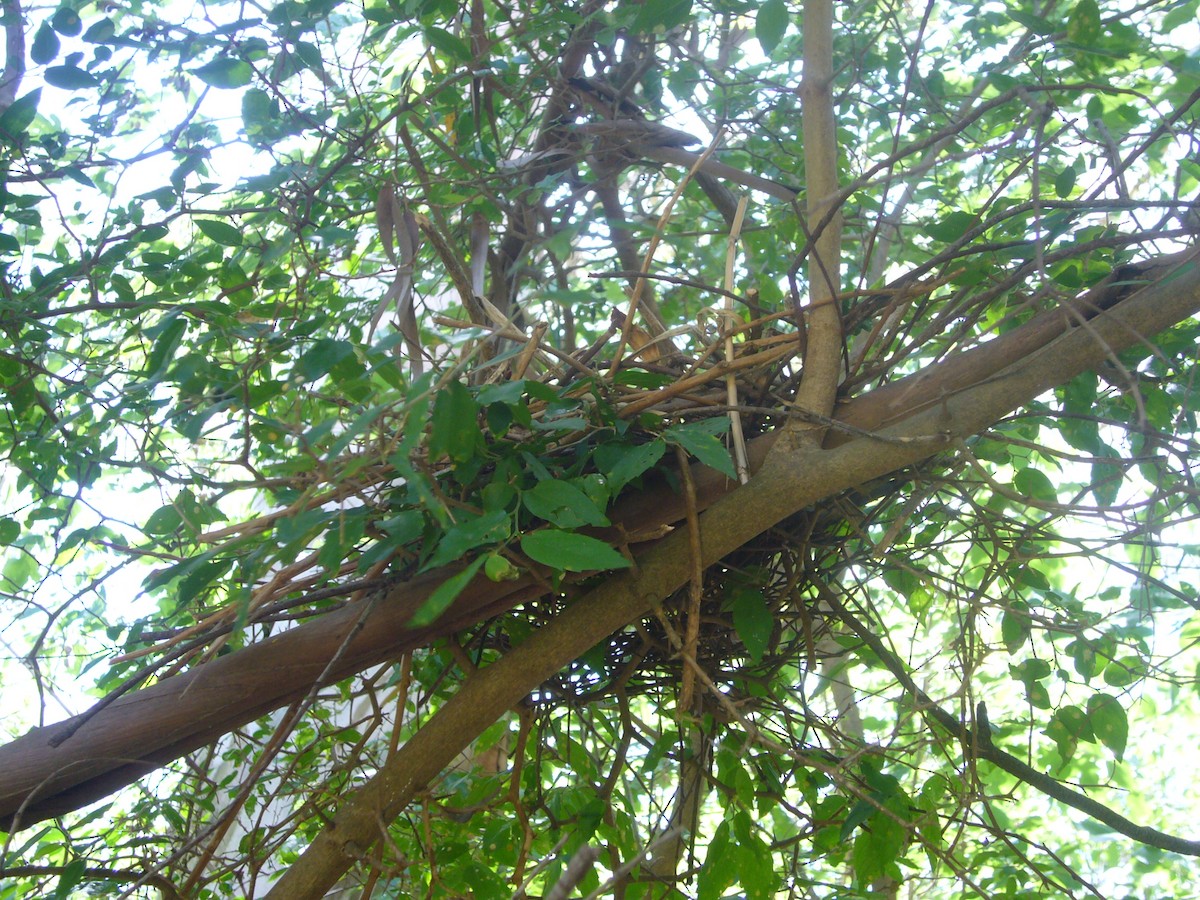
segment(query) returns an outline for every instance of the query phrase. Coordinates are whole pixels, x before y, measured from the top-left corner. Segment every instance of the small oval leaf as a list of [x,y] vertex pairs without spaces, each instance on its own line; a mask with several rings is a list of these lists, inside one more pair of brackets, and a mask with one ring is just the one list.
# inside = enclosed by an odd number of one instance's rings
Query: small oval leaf
[[72,90],[83,89],[96,86],[99,82],[92,74],[75,66],[66,65],[47,68],[43,76],[46,83],[64,90]]
[[227,246],[235,247],[243,245],[242,235],[239,230],[228,223],[213,219],[194,219],[195,225],[203,234],[215,242]]

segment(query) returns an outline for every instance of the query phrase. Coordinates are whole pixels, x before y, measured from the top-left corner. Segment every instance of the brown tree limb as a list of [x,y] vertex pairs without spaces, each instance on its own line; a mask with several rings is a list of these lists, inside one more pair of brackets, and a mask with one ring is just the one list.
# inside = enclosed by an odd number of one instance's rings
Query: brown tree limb
[[[1024,360],[928,407],[884,431],[885,441],[863,437],[833,449],[808,448],[774,456],[750,482],[718,500],[699,518],[704,565],[712,564],[792,513],[861,483],[882,476],[951,447],[954,441],[981,431],[1049,389],[1102,362],[1109,354],[1158,332],[1200,309],[1200,267],[1193,262],[1171,279],[1143,290],[1083,328],[1075,328]],[[648,613],[663,598],[686,584],[692,570],[689,533],[682,528],[640,554],[635,568],[610,577],[492,665],[469,676],[460,689],[362,789],[345,799],[326,827],[272,890],[270,897],[297,900],[322,897],[380,836],[378,823],[392,821],[451,760],[497,718],[568,663],[629,622]]]
[[[361,605],[353,604],[120,698],[91,719],[59,747],[52,744],[57,736],[78,726],[77,718],[34,730],[0,747],[0,829],[13,830],[82,807],[255,719],[306,695],[361,614]],[[1138,277],[1160,279],[1129,296],[1128,273],[1086,295],[1072,311],[1056,310],[975,349],[958,354],[917,375],[896,381],[844,406],[836,417],[867,431],[903,420],[907,411],[934,411],[962,392],[991,385],[1010,363],[1015,370],[1058,336],[1089,344],[1093,365],[1200,310],[1195,263],[1181,253],[1139,266]],[[339,680],[517,605],[543,591],[533,576],[499,585],[481,577],[469,585],[442,618],[428,629],[410,630],[404,625],[429,594],[456,570],[441,569],[390,589],[365,621],[328,678]],[[685,516],[684,500],[666,485],[621,499],[609,516],[617,525],[609,535],[614,541],[643,542]],[[738,485],[710,469],[693,469],[697,508],[703,511]],[[748,444],[752,472],[758,470],[774,440],[774,432]],[[1078,321],[1114,304],[1103,330],[1083,330]],[[850,435],[830,430],[825,443],[830,448],[851,442]],[[868,442],[884,452],[891,444]],[[1102,321],[1089,322],[1089,329],[1099,329]],[[1063,381],[1074,373],[1064,367]]]
[[0,14],[3,18],[5,39],[5,61],[4,68],[0,75],[0,114],[4,113],[16,99],[25,73],[25,40],[24,35],[25,21],[19,0],[4,0],[0,5]]
[[[824,417],[831,415],[842,370],[843,338],[840,308],[842,219],[838,194],[836,119],[833,98],[833,0],[805,0],[803,10],[803,78],[800,88],[806,184],[806,236],[810,244],[807,255],[808,307],[793,310],[798,320],[803,319],[805,346],[802,378],[793,403],[798,410]],[[820,443],[825,430],[800,417],[788,421],[779,452],[789,452],[803,444]],[[818,221],[826,223],[820,229],[808,230]]]

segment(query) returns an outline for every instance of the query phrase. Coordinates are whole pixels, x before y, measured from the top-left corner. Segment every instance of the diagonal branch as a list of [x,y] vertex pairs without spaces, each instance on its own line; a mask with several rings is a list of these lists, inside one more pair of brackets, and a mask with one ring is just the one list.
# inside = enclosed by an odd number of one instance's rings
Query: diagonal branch
[[[1108,354],[1165,328],[1200,309],[1200,265],[1185,266],[1173,279],[1147,288],[1091,322],[1089,328],[1076,328],[1020,362],[886,429],[878,439],[863,437],[833,449],[807,448],[773,456],[750,482],[717,501],[699,518],[702,565],[710,565],[796,511],[945,450],[962,437],[977,433],[1047,390],[1102,362]],[[612,633],[650,612],[661,599],[682,587],[692,575],[691,530],[679,529],[638,556],[636,568],[613,576],[573,603],[566,611],[492,665],[471,674],[459,691],[359,791],[347,797],[322,832],[270,892],[269,898],[321,898],[380,836],[380,820],[389,824],[454,757],[492,723],[551,676]]]
[[941,708],[914,682],[901,661],[868,627],[847,609],[833,590],[824,585],[817,585],[819,594],[840,619],[880,660],[907,692],[917,699],[921,712],[950,734],[960,739],[965,757],[985,760],[1048,796],[1080,811],[1131,839],[1155,848],[1190,856],[1200,856],[1200,841],[1188,840],[1134,823],[1110,808],[1039,771],[993,744],[984,704],[978,704],[977,728],[972,730],[950,713]]
[[[165,764],[303,696],[319,678],[350,629],[356,628],[362,606],[354,604],[120,698],[81,725],[80,717],[37,729],[0,747],[0,827],[14,830],[91,803]],[[1108,354],[1142,341],[1200,309],[1200,275],[1188,254],[1166,257],[1138,267],[1138,279],[1156,279],[1130,297],[1129,273],[1116,282],[1096,288],[1071,310],[1055,310],[976,348],[845,404],[833,421],[853,424],[858,436],[831,429],[826,446],[858,447],[857,452],[882,459],[891,448],[935,453],[936,446],[909,447],[912,441],[873,442],[863,435],[889,425],[905,426],[905,433],[930,434],[940,430],[935,426],[924,432],[906,431],[914,412],[933,415],[959,397],[1008,386],[1014,376],[1069,345],[1079,357],[1060,369],[1052,365],[1047,387],[1105,360]],[[543,590],[534,577],[496,584],[480,575],[431,628],[409,630],[405,623],[435,588],[458,570],[446,567],[391,588],[363,623],[329,678],[333,682],[398,656],[540,595]],[[641,547],[685,516],[683,499],[667,485],[630,495],[618,502],[609,519],[619,525],[599,536]],[[710,508],[722,497],[754,497],[717,472],[698,466],[693,471],[699,510]],[[777,432],[770,433],[748,444],[752,472],[761,468]],[[1016,390],[997,418],[1022,403],[1028,389]],[[1110,306],[1112,310],[1078,328],[1080,321]],[[57,737],[77,728],[72,738],[55,746]],[[822,498],[837,492],[842,481],[832,482]],[[994,419],[980,422],[978,431],[993,425]],[[770,527],[766,517],[756,523],[761,530]]]

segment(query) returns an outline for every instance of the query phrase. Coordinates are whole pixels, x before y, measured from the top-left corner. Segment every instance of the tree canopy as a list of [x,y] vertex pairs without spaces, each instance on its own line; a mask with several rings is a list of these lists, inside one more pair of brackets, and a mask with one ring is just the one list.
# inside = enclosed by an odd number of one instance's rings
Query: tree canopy
[[574,3],[422,0],[40,4],[1,0],[6,53],[0,88],[0,603],[3,616],[0,896],[273,897],[1139,897],[1186,896],[1200,849],[1193,757],[1200,736],[1197,446],[1200,187],[1200,0],[1023,0],[905,4],[881,0],[580,0]]

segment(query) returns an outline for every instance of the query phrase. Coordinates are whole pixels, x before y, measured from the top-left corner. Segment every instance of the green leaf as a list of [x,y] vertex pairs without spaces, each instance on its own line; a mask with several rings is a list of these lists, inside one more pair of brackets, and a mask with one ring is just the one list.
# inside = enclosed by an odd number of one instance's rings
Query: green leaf
[[82,23],[78,14],[72,7],[62,6],[52,16],[50,22],[55,31],[65,36],[73,37],[79,35],[82,30]]
[[[1109,506],[1115,503],[1124,480],[1125,474],[1125,466],[1116,461],[1111,462],[1097,461],[1092,462],[1090,476],[1091,492],[1100,506]],[[1103,446],[1099,455],[1116,459],[1116,455],[1109,447]]]
[[1071,194],[1077,181],[1077,173],[1074,166],[1068,166],[1058,173],[1054,181],[1054,185],[1056,196],[1061,199],[1067,199]]
[[77,858],[68,863],[63,869],[59,877],[54,896],[60,900],[76,896],[75,889],[82,881],[86,873],[87,863],[86,858]]
[[153,380],[157,379],[173,359],[187,329],[187,323],[185,319],[170,312],[171,318],[165,322],[155,339],[147,358],[145,372],[148,379]]
[[907,831],[903,822],[906,810],[894,808],[898,798],[894,798],[883,804],[889,812],[877,811],[871,818],[869,827],[860,829],[856,834],[851,855],[855,877],[859,884],[866,885],[892,873],[905,848]]
[[735,629],[753,663],[760,662],[766,650],[773,632],[775,622],[774,617],[761,591],[743,587],[735,588],[727,605],[731,613]]
[[691,14],[692,0],[644,0],[632,25],[633,30],[637,32],[666,32],[687,21]]
[[116,28],[111,19],[102,19],[93,23],[82,36],[81,40],[89,43],[104,44],[111,42],[115,35]]
[[435,399],[429,439],[429,455],[431,460],[439,460],[443,454],[456,462],[465,462],[475,457],[477,450],[483,445],[483,437],[478,421],[479,406],[465,385],[455,381],[448,384],[438,391]]
[[460,62],[470,62],[473,58],[470,46],[460,38],[446,30],[435,26],[426,26],[423,30],[426,38],[433,47],[441,51],[453,60]]
[[765,55],[769,56],[779,43],[784,35],[789,23],[789,13],[784,0],[765,0],[759,8],[755,23],[755,33]]
[[325,534],[323,543],[317,557],[318,565],[328,572],[336,572],[342,563],[359,543],[363,536],[367,522],[366,509],[349,509],[342,512],[331,524]]
[[721,441],[711,433],[711,427],[703,422],[689,425],[673,426],[665,430],[662,436],[668,443],[680,446],[690,455],[702,463],[732,478],[737,477],[729,452]]
[[0,135],[11,143],[16,143],[17,139],[23,136],[36,116],[38,104],[41,92],[40,87],[24,95],[12,103],[0,117]]
[[148,535],[157,536],[173,534],[182,526],[182,516],[173,504],[168,504],[161,507],[151,514],[142,527],[143,532]]
[[1107,694],[1097,693],[1087,700],[1087,716],[1088,724],[1098,740],[1113,753],[1118,761],[1122,761],[1128,738],[1128,720],[1125,710],[1115,698]]
[[1085,639],[1081,639],[1071,643],[1067,648],[1067,652],[1072,656],[1074,670],[1086,681],[1090,680],[1096,674],[1100,667],[1097,652],[1092,642]]
[[596,449],[594,456],[597,466],[606,477],[611,495],[616,496],[624,486],[650,469],[662,458],[666,448],[665,441],[655,440],[649,443],[631,446],[620,444],[603,444]]
[[430,625],[440,617],[475,576],[484,563],[484,558],[480,557],[472,561],[465,569],[446,580],[422,603],[408,623],[409,628],[420,628]]
[[729,851],[730,830],[728,821],[721,821],[707,849],[704,865],[700,867],[697,883],[697,900],[716,900],[724,895],[727,889],[738,880],[738,862]]
[[241,246],[243,242],[242,234],[238,229],[224,221],[212,219],[195,219],[194,222],[198,230],[215,242],[226,246],[235,247]]
[[241,103],[241,112],[243,120],[243,126],[247,133],[252,135],[260,132],[267,126],[276,122],[279,117],[278,101],[265,91],[257,88],[248,89],[243,95]]
[[179,583],[176,601],[180,608],[188,607],[211,583],[224,574],[232,567],[233,561],[227,558],[210,559],[204,557],[200,557],[195,560]]
[[434,553],[422,568],[423,571],[446,565],[464,557],[470,552],[482,546],[500,543],[508,538],[511,530],[509,514],[503,510],[496,510],[458,523],[445,532]]
[[293,371],[293,378],[303,383],[309,383],[326,375],[339,363],[346,359],[354,356],[354,347],[349,342],[332,338],[320,338],[296,361]]
[[587,536],[555,529],[543,529],[526,535],[521,540],[521,547],[524,553],[535,561],[558,570],[581,572],[628,568],[631,564],[623,555],[603,541]]
[[565,529],[571,529],[589,525],[604,527],[610,524],[600,508],[578,487],[567,480],[540,481],[530,490],[523,494],[522,501],[527,509],[537,517]]
[[1145,677],[1146,671],[1146,666],[1143,660],[1138,655],[1126,655],[1110,662],[1106,667],[1103,674],[1103,681],[1107,684],[1114,687],[1124,687]]
[[1085,47],[1091,47],[1102,34],[1100,10],[1095,0],[1080,0],[1076,4],[1068,18],[1067,27],[1067,38],[1072,42]]
[[948,243],[953,243],[964,237],[966,233],[978,225],[979,220],[976,215],[963,211],[954,211],[942,218],[939,222],[928,225],[926,230],[928,235],[938,241]]
[[1193,26],[1200,9],[1200,4],[1195,0],[1188,2],[1182,3],[1169,10],[1163,18],[1163,33],[1166,34],[1181,26]]
[[1023,601],[1015,600],[1010,603],[1011,608],[1004,611],[1001,618],[1001,630],[1003,642],[1008,653],[1013,654],[1025,643],[1031,632],[1031,623],[1027,611],[1028,607]]
[[36,31],[30,50],[30,58],[35,64],[44,65],[49,63],[57,56],[60,49],[60,39],[48,22],[43,22]]
[[193,74],[212,87],[220,89],[235,89],[249,84],[253,77],[253,69],[248,63],[242,60],[229,57],[221,57],[193,70]]
[[0,518],[0,546],[11,546],[21,534],[21,528],[19,523],[15,519],[6,516]]
[[1039,470],[1028,467],[1024,467],[1017,472],[1013,480],[1013,485],[1016,490],[1029,497],[1045,502],[1056,503],[1058,498],[1056,489],[1051,481],[1044,473]]
[[74,90],[95,87],[99,82],[92,74],[73,65],[62,65],[48,68],[44,72],[43,77],[47,84],[65,90]]

